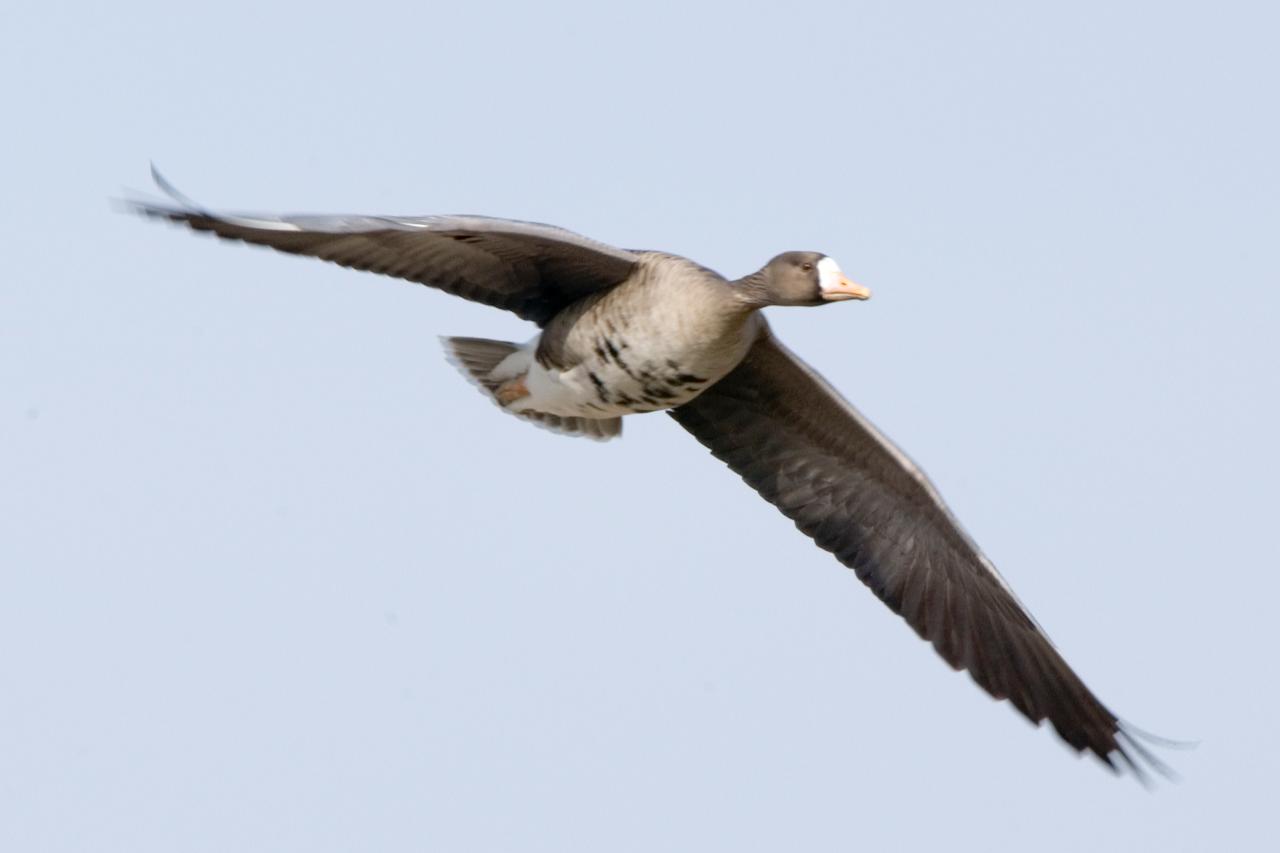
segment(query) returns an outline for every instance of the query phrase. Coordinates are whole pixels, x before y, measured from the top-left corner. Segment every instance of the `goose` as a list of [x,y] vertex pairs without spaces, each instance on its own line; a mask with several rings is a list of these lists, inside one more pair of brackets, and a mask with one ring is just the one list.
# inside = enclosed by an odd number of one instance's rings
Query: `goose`
[[525,344],[470,337],[441,338],[449,360],[504,412],[563,434],[606,440],[620,436],[625,416],[664,411],[825,551],[829,551],[956,670],[964,670],[994,699],[1007,700],[1036,727],[1046,721],[1077,754],[1091,753],[1115,773],[1129,772],[1146,782],[1144,766],[1171,773],[1137,738],[1153,737],[1123,722],[1087,688],[954,516],[924,472],[814,370],[779,341],[759,309],[771,306],[818,306],[869,299],[870,290],[850,280],[832,257],[813,251],[785,251],[749,275],[732,281],[686,258],[662,252],[619,249],[553,225],[483,216],[242,215],[212,213],[184,196],[152,167],[153,178],[169,201],[129,201],[133,212],[225,238],[403,279],[514,313],[541,329]]

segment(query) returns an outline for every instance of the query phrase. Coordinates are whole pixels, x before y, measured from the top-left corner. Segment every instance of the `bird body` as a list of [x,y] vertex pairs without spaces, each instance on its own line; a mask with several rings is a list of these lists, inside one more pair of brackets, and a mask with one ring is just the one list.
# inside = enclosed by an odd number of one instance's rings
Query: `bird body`
[[1090,751],[1114,770],[1125,766],[1142,777],[1141,762],[1165,769],[1073,671],[955,518],[922,470],[773,334],[759,309],[769,306],[816,306],[869,297],[870,292],[848,280],[831,258],[816,252],[783,252],[754,273],[732,281],[687,259],[668,254],[622,250],[553,226],[476,216],[249,216],[210,213],[179,194],[156,174],[156,181],[177,204],[138,202],[135,211],[217,235],[414,281],[509,311],[540,326],[542,332],[524,345],[478,338],[445,338],[446,352],[467,377],[507,413],[564,433],[607,440],[620,434],[622,417],[664,410],[819,546],[832,553],[955,668],[966,670],[992,697],[1008,700],[1032,722],[1049,721],[1062,739],[1077,751]]
[[609,419],[681,406],[734,368],[745,355],[760,319],[723,277],[686,259],[667,254],[643,252],[633,273],[614,289],[584,298],[555,316],[540,335],[508,355],[482,378],[491,381],[495,398],[513,414],[537,413],[565,418]]

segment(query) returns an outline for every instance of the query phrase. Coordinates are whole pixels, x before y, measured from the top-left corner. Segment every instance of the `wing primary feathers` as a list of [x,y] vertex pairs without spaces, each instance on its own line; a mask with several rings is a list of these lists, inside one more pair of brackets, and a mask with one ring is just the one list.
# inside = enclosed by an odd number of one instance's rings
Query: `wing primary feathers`
[[[1171,771],[1084,684],[957,522],[923,473],[822,379],[762,328],[760,335],[739,367],[692,401],[671,411],[672,417],[822,547],[830,551],[955,668],[968,670],[974,681],[995,698],[1007,700],[1036,726],[1047,720],[1057,736],[1077,752],[1090,752],[1114,771],[1126,770],[1148,785],[1151,770],[1172,779]],[[843,497],[837,501],[809,499],[817,488]]]

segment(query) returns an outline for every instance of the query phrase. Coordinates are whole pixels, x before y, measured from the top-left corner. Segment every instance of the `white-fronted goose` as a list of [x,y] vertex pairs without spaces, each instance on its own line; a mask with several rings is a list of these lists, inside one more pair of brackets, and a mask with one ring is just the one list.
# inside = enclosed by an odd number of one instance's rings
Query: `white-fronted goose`
[[559,431],[602,439],[619,436],[624,415],[664,410],[816,542],[847,566],[954,668],[965,670],[996,699],[1006,699],[1035,724],[1048,719],[1061,738],[1079,752],[1091,752],[1116,771],[1126,766],[1142,778],[1141,761],[1165,769],[1076,675],[959,524],[923,473],[815,372],[776,340],[758,309],[775,305],[817,306],[871,295],[845,277],[832,259],[817,252],[787,252],[747,277],[732,281],[679,256],[617,249],[553,226],[477,216],[262,216],[213,214],[189,202],[156,174],[155,179],[176,203],[133,202],[137,212],[236,240],[414,281],[509,311],[540,326],[542,333],[524,345],[473,338],[445,338],[447,352],[460,369],[505,411]]

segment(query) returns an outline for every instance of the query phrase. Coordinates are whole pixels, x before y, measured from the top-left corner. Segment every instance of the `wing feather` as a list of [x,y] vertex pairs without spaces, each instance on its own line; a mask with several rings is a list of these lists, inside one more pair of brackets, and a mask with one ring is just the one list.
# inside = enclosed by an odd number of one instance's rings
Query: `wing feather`
[[174,200],[175,204],[134,201],[131,208],[144,215],[183,224],[194,230],[299,255],[315,257],[347,267],[419,282],[470,300],[501,308],[543,326],[564,307],[591,293],[616,286],[633,274],[640,256],[554,226],[481,216],[426,216],[420,217],[321,215],[272,216],[211,213],[192,202],[153,170],[157,184]]
[[1006,699],[1035,724],[1048,720],[1060,737],[1078,751],[1090,751],[1116,770],[1116,758],[1142,775],[1133,755],[1150,762],[1149,752],[1137,748],[1119,720],[1080,680],[960,526],[923,472],[765,328],[739,368],[689,403],[670,412],[676,420],[824,549],[831,551],[956,669],[965,669],[993,698]]

